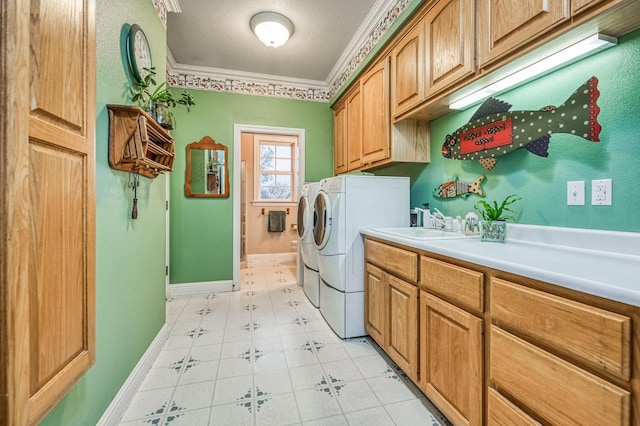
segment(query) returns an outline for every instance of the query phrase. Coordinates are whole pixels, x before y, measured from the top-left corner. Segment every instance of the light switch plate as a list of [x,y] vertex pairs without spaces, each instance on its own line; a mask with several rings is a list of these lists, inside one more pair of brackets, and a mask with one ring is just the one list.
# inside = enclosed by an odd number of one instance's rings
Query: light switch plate
[[591,202],[592,205],[612,205],[612,179],[602,179],[600,180],[592,180],[591,193],[592,197]]
[[567,205],[585,205],[585,181],[571,181],[567,183]]

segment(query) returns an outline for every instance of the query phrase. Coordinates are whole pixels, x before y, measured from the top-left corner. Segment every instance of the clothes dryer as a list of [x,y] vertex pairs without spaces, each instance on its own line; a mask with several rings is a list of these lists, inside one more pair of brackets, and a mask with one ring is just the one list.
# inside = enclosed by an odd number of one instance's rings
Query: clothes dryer
[[319,188],[319,181],[312,183],[304,183],[298,203],[298,245],[303,264],[303,291],[312,304],[317,307],[319,306],[319,280],[317,254],[317,249],[314,243],[313,234],[313,229],[316,219],[314,212],[315,197]]
[[364,240],[359,229],[371,227],[409,226],[409,178],[353,175],[343,175],[322,180],[315,202],[315,210],[318,218],[314,230],[314,242],[318,250],[318,267],[320,278],[320,311],[327,322],[341,339],[365,335],[364,322]]

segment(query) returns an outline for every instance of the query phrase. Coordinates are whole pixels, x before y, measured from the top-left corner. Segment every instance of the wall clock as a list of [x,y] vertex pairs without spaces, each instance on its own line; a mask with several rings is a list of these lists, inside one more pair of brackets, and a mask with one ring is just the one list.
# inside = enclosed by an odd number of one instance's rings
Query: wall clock
[[127,53],[130,69],[135,79],[140,83],[148,73],[144,68],[152,68],[152,62],[149,44],[145,34],[139,26],[135,24],[133,24],[130,29],[127,44]]

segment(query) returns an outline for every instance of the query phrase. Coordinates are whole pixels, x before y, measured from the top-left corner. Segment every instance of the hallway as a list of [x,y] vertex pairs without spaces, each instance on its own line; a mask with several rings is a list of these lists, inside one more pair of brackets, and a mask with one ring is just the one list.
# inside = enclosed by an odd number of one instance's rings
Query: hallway
[[171,328],[169,339],[129,406],[120,425],[349,425],[420,425],[439,426],[448,424],[415,387],[367,338],[340,340],[322,319],[318,310],[311,305],[296,282],[295,263],[271,261],[259,263],[254,262],[241,271],[241,290],[233,293],[216,293],[178,297],[167,302],[167,323]]

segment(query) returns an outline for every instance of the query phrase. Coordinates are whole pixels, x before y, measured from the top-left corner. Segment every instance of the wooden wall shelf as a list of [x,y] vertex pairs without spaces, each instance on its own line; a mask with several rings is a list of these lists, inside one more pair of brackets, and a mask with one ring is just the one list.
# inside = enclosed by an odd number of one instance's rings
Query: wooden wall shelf
[[173,137],[143,110],[137,106],[121,105],[107,105],[109,116],[109,163],[111,168],[128,172],[135,171],[144,176],[155,179],[160,173],[172,171],[175,154],[174,142]]

